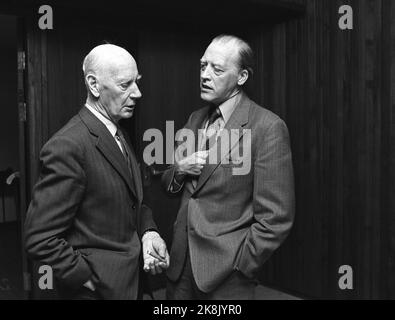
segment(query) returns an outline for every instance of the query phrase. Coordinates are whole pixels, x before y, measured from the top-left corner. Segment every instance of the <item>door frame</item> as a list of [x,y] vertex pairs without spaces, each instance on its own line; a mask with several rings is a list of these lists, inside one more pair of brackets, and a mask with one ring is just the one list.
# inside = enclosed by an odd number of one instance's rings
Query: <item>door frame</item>
[[18,140],[19,162],[19,209],[18,207],[19,214],[21,245],[22,270],[24,294],[24,299],[28,299],[30,295],[31,286],[30,267],[24,244],[24,225],[26,216],[27,191],[27,176],[28,172],[27,167],[28,162],[27,159],[28,150],[27,139],[27,125],[26,109],[27,105],[26,86],[26,35],[25,20],[23,17],[17,16],[17,41],[18,77],[17,92],[18,114]]

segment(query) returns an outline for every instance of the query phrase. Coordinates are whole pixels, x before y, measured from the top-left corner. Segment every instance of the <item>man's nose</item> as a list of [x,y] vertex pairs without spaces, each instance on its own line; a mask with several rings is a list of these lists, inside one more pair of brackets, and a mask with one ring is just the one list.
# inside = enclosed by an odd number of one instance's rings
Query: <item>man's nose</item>
[[142,95],[137,85],[138,84],[135,84],[132,91],[131,92],[130,97],[134,99],[138,99],[142,97]]
[[209,80],[210,78],[209,68],[207,66],[205,69],[201,71],[200,75],[202,80]]

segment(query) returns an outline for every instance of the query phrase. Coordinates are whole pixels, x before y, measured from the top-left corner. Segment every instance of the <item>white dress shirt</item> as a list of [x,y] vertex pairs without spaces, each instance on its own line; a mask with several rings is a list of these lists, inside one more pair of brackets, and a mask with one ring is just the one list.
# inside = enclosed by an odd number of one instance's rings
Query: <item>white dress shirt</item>
[[121,151],[122,151],[122,146],[120,141],[116,138],[117,126],[110,120],[106,118],[100,113],[91,106],[87,104],[85,104],[85,107],[90,111],[104,124],[111,134],[116,142]]

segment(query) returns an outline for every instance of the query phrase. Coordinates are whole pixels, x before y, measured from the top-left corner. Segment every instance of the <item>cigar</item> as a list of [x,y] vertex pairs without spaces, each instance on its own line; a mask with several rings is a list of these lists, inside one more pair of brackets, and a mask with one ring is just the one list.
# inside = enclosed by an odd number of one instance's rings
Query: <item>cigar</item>
[[148,250],[147,253],[148,254],[152,257],[157,259],[164,263],[166,263],[166,260],[158,255],[153,253],[152,252]]

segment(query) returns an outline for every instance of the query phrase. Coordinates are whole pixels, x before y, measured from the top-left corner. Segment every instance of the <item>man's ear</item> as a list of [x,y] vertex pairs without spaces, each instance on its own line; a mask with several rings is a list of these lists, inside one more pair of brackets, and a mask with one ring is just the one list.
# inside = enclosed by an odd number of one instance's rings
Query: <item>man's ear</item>
[[88,74],[86,77],[86,82],[90,92],[95,98],[99,98],[100,94],[99,89],[99,84],[98,84],[96,76],[93,74]]
[[239,73],[238,80],[238,82],[237,82],[239,86],[241,86],[245,84],[249,77],[249,73],[248,70],[244,69]]

